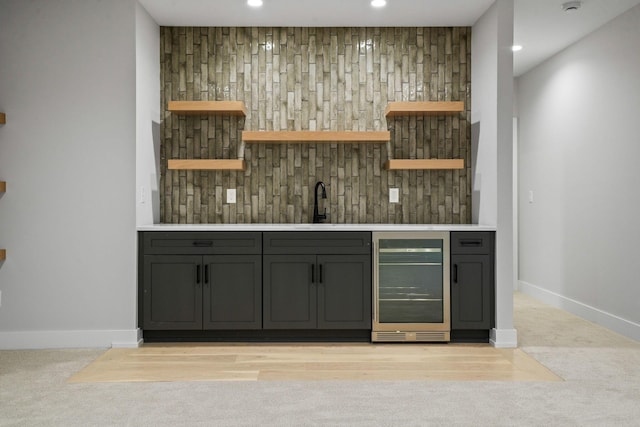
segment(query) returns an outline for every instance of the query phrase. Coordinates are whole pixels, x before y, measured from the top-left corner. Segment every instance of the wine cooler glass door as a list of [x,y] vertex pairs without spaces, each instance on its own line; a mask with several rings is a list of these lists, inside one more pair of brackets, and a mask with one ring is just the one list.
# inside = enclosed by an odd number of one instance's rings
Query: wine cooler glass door
[[376,265],[377,271],[376,290],[376,324],[379,330],[449,330],[448,253],[448,232],[443,239],[439,232],[435,235],[409,237],[405,236],[385,238],[384,233],[379,233],[383,235],[376,242]]

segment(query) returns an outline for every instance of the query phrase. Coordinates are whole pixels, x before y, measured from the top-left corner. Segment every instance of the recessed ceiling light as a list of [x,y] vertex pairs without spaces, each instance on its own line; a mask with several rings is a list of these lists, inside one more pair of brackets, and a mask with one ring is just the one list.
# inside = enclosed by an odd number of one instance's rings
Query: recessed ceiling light
[[382,7],[386,5],[386,0],[372,0],[371,2],[371,6],[379,8],[380,7]]
[[254,7],[259,7],[263,5],[263,1],[261,0],[248,0],[247,3],[249,6]]
[[512,47],[512,51],[515,52],[519,51],[523,49],[523,46],[519,45],[513,45]]

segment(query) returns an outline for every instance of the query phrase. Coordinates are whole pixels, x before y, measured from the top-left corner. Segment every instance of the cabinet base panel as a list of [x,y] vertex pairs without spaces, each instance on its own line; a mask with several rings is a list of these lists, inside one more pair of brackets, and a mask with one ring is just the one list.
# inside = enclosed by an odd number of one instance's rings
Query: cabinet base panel
[[371,330],[226,330],[204,331],[173,330],[169,331],[153,331],[147,330],[142,332],[144,341],[148,343],[157,342],[370,342]]
[[488,343],[490,336],[490,330],[451,330],[451,342],[466,343]]

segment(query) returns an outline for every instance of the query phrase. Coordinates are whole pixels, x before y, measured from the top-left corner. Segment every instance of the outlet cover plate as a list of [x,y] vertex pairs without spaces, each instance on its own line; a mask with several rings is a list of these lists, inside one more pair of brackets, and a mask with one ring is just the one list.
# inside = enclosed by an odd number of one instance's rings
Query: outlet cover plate
[[236,203],[236,189],[227,189],[227,203]]
[[390,188],[389,191],[389,202],[392,203],[399,203],[399,189],[397,188]]

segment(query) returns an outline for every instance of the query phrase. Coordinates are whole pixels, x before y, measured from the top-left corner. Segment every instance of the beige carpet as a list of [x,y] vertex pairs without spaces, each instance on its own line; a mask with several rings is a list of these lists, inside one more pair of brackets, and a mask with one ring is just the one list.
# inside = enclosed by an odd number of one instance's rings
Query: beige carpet
[[66,383],[71,377],[105,353],[103,349],[76,350],[0,351],[0,426],[172,426],[346,426],[350,427],[399,426],[640,426],[640,343],[627,339],[598,326],[516,294],[514,315],[522,350],[561,377],[565,381],[350,381],[243,381]]

